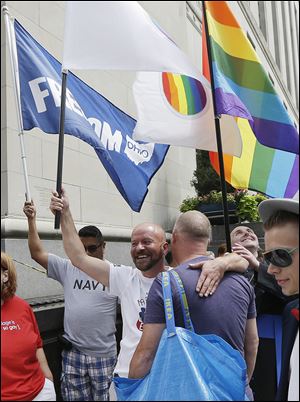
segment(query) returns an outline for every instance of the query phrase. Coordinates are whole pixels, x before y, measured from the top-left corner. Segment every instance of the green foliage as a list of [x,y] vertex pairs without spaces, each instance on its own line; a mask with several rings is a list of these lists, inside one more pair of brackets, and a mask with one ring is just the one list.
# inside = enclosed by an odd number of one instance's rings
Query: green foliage
[[268,198],[261,194],[251,195],[246,194],[248,193],[244,193],[244,194],[240,199],[237,206],[237,214],[242,222],[245,221],[252,222],[256,222],[260,220],[259,214],[258,211],[258,207],[259,203]]
[[[197,196],[185,198],[180,205],[180,211],[184,212],[197,209],[198,205],[201,204],[222,203],[222,192],[218,191],[220,188],[220,178],[213,168],[210,163],[209,155],[208,151],[198,150],[196,152],[196,159],[197,167],[193,174],[193,178],[191,181],[191,185],[195,188]],[[248,194],[247,190],[236,190],[226,182],[227,198],[227,202],[234,203],[236,204],[237,214],[241,222],[246,221],[252,222],[259,221],[258,206],[260,202],[267,198],[261,194],[251,195]]]
[[[200,196],[188,197],[183,200],[180,206],[180,211],[182,212],[186,212],[190,210],[197,210],[198,205],[200,204],[204,204],[221,203],[222,205],[222,193],[221,191],[217,192],[216,190],[212,190],[211,192],[202,196]],[[233,193],[227,193],[227,202],[235,202],[235,198]]]
[[188,197],[183,200],[180,206],[180,212],[184,213],[185,212],[192,210],[196,210],[199,203],[199,199],[196,195],[195,197]]
[[[237,215],[241,222],[246,221],[250,222],[254,222],[259,221],[258,206],[260,202],[268,198],[261,194],[249,195],[246,190],[235,190],[234,193],[227,193],[227,202],[236,204],[237,211]],[[213,190],[208,193],[204,195],[200,196],[188,197],[183,200],[180,206],[180,212],[186,212],[190,210],[196,210],[199,204],[203,204],[222,203],[222,192],[220,191]]]
[[251,222],[259,222],[260,218],[259,219],[258,206],[262,201],[267,199],[268,198],[263,195],[258,193],[253,195],[250,195],[246,193],[248,192],[244,190],[243,194],[242,195],[237,204],[237,214],[242,222],[246,221]]
[[[222,203],[222,192],[220,191],[213,190],[209,192],[209,193],[202,196],[199,196],[199,202],[202,203],[206,204],[217,203]],[[234,194],[230,193],[227,193],[227,202],[235,202],[235,199]]]
[[255,196],[246,195],[240,199],[237,209],[237,215],[240,217],[241,221],[247,221],[252,222],[259,221],[259,216],[257,208],[257,203],[255,197]]
[[255,196],[255,198],[258,206],[263,200],[265,200],[269,197],[264,196],[263,194],[257,193]]

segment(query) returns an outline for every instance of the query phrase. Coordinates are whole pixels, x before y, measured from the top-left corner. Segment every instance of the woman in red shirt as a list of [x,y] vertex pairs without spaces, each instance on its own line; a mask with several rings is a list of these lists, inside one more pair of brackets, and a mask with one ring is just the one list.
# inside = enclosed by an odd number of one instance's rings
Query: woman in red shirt
[[27,302],[15,295],[17,285],[16,276],[16,268],[11,258],[5,253],[1,251],[1,400],[8,401],[55,401],[56,399],[53,381],[53,377],[48,365],[42,346],[42,341],[34,314],[31,308]]

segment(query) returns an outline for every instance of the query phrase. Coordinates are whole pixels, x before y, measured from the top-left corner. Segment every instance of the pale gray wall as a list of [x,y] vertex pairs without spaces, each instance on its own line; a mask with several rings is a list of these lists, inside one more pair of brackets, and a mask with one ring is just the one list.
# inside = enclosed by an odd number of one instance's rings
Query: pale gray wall
[[[127,247],[132,227],[141,222],[150,221],[160,223],[166,229],[170,229],[179,212],[179,205],[186,196],[195,194],[190,182],[196,165],[195,150],[175,147],[171,148],[162,167],[152,180],[141,213],[132,212],[115,187],[91,147],[75,138],[66,135],[65,139],[63,184],[69,195],[74,219],[79,226],[94,224],[100,227],[104,235],[109,234],[112,241],[108,246],[108,258],[115,262],[130,264],[130,258]],[[2,221],[1,230],[5,249],[18,260],[32,265],[24,236],[28,232],[22,211],[24,200],[24,182],[20,155],[16,116],[9,59],[6,44],[4,24],[1,24],[2,67],[1,86],[2,105],[1,134],[2,149],[1,154],[1,213]],[[56,188],[56,173],[58,136],[44,134],[38,128],[26,133],[25,144],[31,194],[37,206],[39,228],[43,227],[42,232],[54,237],[53,218],[49,210],[50,191]],[[9,11],[37,41],[59,60],[61,60],[65,2],[42,1],[32,2],[6,1]],[[193,30],[186,16],[185,2],[141,2],[142,5],[177,42],[183,48],[200,59],[201,40],[191,47],[188,36]],[[135,73],[109,72],[76,72],[77,75],[127,113],[136,117],[131,87],[135,77]],[[44,279],[43,275],[18,264],[19,278],[19,291],[22,297],[34,297],[47,293],[51,295],[58,293],[60,288],[55,282]],[[62,255],[63,251],[59,241],[49,240],[45,242],[49,251],[54,251]],[[115,241],[122,233],[122,242]]]
[[[179,211],[179,205],[186,196],[195,194],[190,183],[195,166],[195,151],[191,149],[171,147],[163,166],[153,179],[149,187],[149,191],[140,214],[132,212],[120,195],[90,146],[75,138],[66,135],[65,141],[63,183],[70,197],[74,220],[80,223],[92,223],[110,227],[131,229],[134,225],[143,221],[154,221],[160,223],[166,228],[172,225]],[[6,139],[7,163],[2,164],[2,175],[8,184],[3,193],[2,216],[5,215],[12,219],[24,218],[21,211],[24,198],[24,183],[19,150],[19,143],[11,77],[8,60],[6,64],[7,78],[1,82],[7,93],[3,103],[7,105],[3,122],[3,135]],[[26,133],[25,144],[30,184],[32,196],[37,204],[40,219],[52,220],[52,216],[48,210],[49,196],[51,189],[55,188],[56,178],[57,152],[58,136],[42,134],[38,128]],[[48,51],[61,61],[64,8],[64,2],[8,2],[7,5],[12,15],[16,16],[21,23]],[[108,72],[75,72],[80,77],[123,110],[135,117],[136,113],[131,88],[135,75],[134,73]],[[189,22],[186,17],[185,2],[143,2],[145,7],[183,48],[187,48]],[[200,41],[199,37],[198,49],[189,49],[192,54],[199,53]]]
[[[63,287],[56,281],[49,278],[43,273],[33,269],[32,267],[41,268],[37,263],[31,259],[26,239],[6,239],[5,241],[1,241],[1,250],[5,251],[14,258],[17,270],[18,280],[18,285],[17,294],[22,298],[27,299],[48,296],[55,296],[63,294]],[[130,255],[130,251],[129,244],[125,242],[112,242],[108,241],[106,247],[105,258],[112,262],[119,264],[132,265],[132,261]],[[49,252],[60,256],[66,258],[61,240],[42,240],[44,248]]]
[[[191,149],[171,147],[165,162],[153,179],[143,207],[140,214],[131,211],[100,164],[93,150],[86,144],[73,137],[66,136],[65,143],[63,183],[70,197],[73,215],[78,227],[88,224],[96,224],[110,240],[107,257],[114,262],[130,264],[129,247],[129,238],[133,226],[143,221],[152,221],[161,224],[166,230],[170,230],[178,214],[181,201],[188,195],[195,195],[190,183],[195,167],[195,151]],[[1,15],[1,198],[1,221],[2,247],[19,261],[34,265],[29,256],[26,239],[27,227],[22,211],[24,200],[24,182],[20,157],[20,151],[9,59],[7,51],[3,19]],[[39,231],[49,240],[44,240],[48,251],[56,252],[60,255],[64,255],[61,242],[57,237],[53,228],[53,218],[48,208],[50,192],[56,185],[56,172],[58,136],[42,134],[38,128],[26,133],[25,144],[31,192],[37,206]],[[201,67],[201,17],[199,1],[141,1],[140,3],[145,9],[178,44],[188,54],[196,66]],[[61,60],[65,2],[47,1],[7,1],[0,4],[7,4],[10,11],[38,42],[59,60]],[[270,42],[270,47],[259,31],[257,9],[257,2],[243,2],[229,1],[230,5],[243,28],[250,33],[262,62],[275,81],[275,88],[287,105],[289,113],[298,126],[297,87],[290,94],[286,84],[287,67],[284,60],[281,72],[275,64],[274,43]],[[137,117],[131,89],[135,73],[98,72],[76,72],[77,75],[130,115]],[[54,282],[44,278],[41,274],[17,263],[19,278],[19,294],[27,299],[41,295],[57,295],[62,289]],[[267,7],[268,38],[272,37],[269,8]],[[297,2],[290,2],[299,14]],[[293,23],[293,35],[300,28]],[[280,44],[283,51],[284,44],[281,39]]]

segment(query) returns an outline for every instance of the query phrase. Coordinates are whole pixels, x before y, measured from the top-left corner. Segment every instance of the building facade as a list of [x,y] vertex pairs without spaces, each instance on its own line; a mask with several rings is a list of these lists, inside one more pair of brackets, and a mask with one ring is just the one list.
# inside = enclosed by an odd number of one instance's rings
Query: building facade
[[[98,226],[108,241],[106,258],[117,263],[131,264],[129,245],[131,230],[137,224],[146,221],[160,223],[169,233],[179,212],[180,203],[185,197],[194,195],[194,190],[190,184],[196,164],[195,149],[171,147],[163,165],[151,181],[148,194],[140,213],[133,212],[124,201],[92,149],[88,145],[73,137],[65,136],[63,182],[70,199],[73,216],[78,228],[90,224]],[[47,279],[44,274],[31,268],[37,266],[30,258],[27,243],[27,223],[22,210],[25,199],[25,190],[20,151],[13,86],[5,29],[2,14],[1,35],[1,217],[1,248],[14,257],[17,262],[19,281],[18,294],[28,300],[44,297],[54,298],[62,294],[62,288],[54,281]],[[274,86],[295,124],[298,128],[299,89],[299,3],[292,1],[229,1],[230,7],[254,47]],[[53,229],[54,221],[49,208],[51,190],[56,188],[56,177],[58,136],[46,135],[37,128],[25,133],[25,146],[31,194],[37,207],[38,228],[47,250],[64,256],[60,231]],[[139,1],[141,5],[189,56],[195,65],[201,70],[201,31],[202,21],[200,1]],[[7,1],[0,4],[7,6],[11,15],[17,18],[27,31],[58,60],[62,60],[65,2],[40,1],[36,2]],[[132,94],[132,85],[136,74],[132,72],[93,71],[73,72],[130,116],[137,117]]]

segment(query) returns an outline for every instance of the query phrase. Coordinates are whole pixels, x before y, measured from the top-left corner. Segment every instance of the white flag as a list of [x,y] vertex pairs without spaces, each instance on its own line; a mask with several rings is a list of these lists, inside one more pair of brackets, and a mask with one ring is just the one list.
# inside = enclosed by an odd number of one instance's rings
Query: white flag
[[[169,73],[139,72],[133,87],[134,96],[138,114],[133,136],[134,140],[139,140],[172,145],[189,147],[218,152],[217,147],[212,99],[210,84],[203,76],[196,80],[190,77]],[[242,141],[236,121],[232,116],[222,115],[220,120],[223,152],[230,155],[240,156],[242,149]]]
[[[63,63],[63,69],[126,70],[145,72],[140,74],[134,90],[138,113],[138,121],[133,138],[142,140],[173,145],[184,146],[213,151],[217,150],[210,86],[200,72],[194,66],[188,58],[151,18],[136,1],[66,1],[66,12]],[[161,87],[161,73],[151,72],[167,72],[180,74],[186,76],[185,81],[189,80],[192,88],[196,81],[205,83],[198,94],[196,89],[192,94],[188,94],[188,85],[184,90],[178,78],[178,87],[172,95],[177,91],[180,107],[177,111],[165,97]],[[221,120],[223,152],[237,156],[241,154],[242,142],[237,125],[232,117],[223,116]],[[194,95],[195,110],[184,111],[184,96],[190,97]],[[201,94],[204,90],[206,95],[201,100]]]
[[188,58],[151,18],[136,1],[66,1],[66,8],[63,62],[63,68],[68,69],[130,70],[135,71],[168,71],[183,74],[194,77],[198,77],[202,74],[196,69]]

